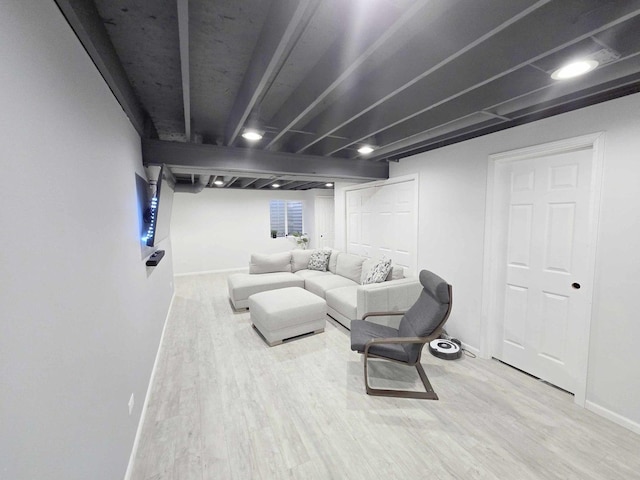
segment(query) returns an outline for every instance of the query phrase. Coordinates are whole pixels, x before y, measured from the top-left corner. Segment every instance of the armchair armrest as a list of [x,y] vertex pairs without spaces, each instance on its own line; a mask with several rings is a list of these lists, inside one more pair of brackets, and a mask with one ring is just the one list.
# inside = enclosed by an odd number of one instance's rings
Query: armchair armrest
[[399,315],[403,315],[407,312],[405,311],[388,311],[384,312],[369,312],[365,314],[362,318],[364,321],[367,317],[372,316],[388,316]]

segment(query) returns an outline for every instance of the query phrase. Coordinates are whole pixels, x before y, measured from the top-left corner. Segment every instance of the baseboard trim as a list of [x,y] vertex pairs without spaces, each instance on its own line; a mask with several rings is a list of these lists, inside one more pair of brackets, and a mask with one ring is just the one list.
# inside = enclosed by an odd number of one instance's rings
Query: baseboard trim
[[637,423],[625,417],[595,403],[587,400],[585,403],[585,408],[600,416],[601,416],[635,433],[640,435],[640,423]]
[[241,273],[243,272],[248,273],[249,269],[247,266],[243,268],[236,268],[224,269],[214,270],[202,271],[190,272],[174,274],[174,277],[179,277],[197,275],[213,274],[218,273],[237,272]]
[[124,480],[130,480],[133,472],[134,462],[136,457],[141,435],[141,431],[143,427],[146,415],[149,399],[155,376],[159,360],[169,317],[171,313],[175,297],[175,290],[172,296],[164,323],[158,348],[152,369],[140,417],[137,428],[133,446],[127,468],[125,473]]

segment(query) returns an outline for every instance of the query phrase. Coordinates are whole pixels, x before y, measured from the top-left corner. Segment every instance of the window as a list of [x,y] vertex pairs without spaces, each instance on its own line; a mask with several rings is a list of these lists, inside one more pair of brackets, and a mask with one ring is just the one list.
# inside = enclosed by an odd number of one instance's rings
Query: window
[[272,236],[275,230],[278,237],[282,237],[297,232],[303,233],[303,203],[301,201],[270,200],[270,225]]

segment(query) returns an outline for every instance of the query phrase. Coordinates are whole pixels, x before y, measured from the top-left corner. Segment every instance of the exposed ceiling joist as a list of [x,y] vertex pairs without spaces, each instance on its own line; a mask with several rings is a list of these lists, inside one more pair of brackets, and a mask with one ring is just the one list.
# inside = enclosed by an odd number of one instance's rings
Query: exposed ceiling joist
[[[439,106],[447,103],[469,92],[480,88],[496,80],[543,58],[630,19],[640,14],[637,3],[621,2],[600,13],[598,17],[582,16],[570,25],[564,21],[576,7],[569,2],[556,2],[546,4],[523,19],[524,24],[516,22],[454,60],[440,67],[431,74],[396,96],[393,105],[382,105],[374,112],[369,112],[361,117],[360,122],[354,122],[336,131],[352,141],[336,142],[337,147],[328,149],[322,154],[331,155],[396,126],[402,129],[402,136],[407,137],[406,122]],[[467,66],[477,58],[489,55],[497,49],[501,50],[501,58],[481,69],[469,70]],[[527,42],[531,31],[546,31],[537,42]],[[418,91],[427,92],[418,101],[416,96]]]
[[320,0],[282,0],[274,3],[260,36],[250,64],[244,75],[243,81],[228,119],[225,133],[227,145],[232,145],[236,139],[250,114],[269,85],[276,71],[282,63],[295,43],[308,18],[312,15]]
[[301,183],[294,188],[296,189],[305,189],[311,186],[316,184],[316,182],[303,182]]
[[[334,54],[324,57],[322,61],[318,63],[295,94],[290,97],[281,110],[281,113],[269,122],[279,127],[279,131],[265,148],[269,149],[276,145],[279,139],[302,121],[304,117],[308,114],[358,70],[359,67],[391,37],[399,33],[404,25],[410,20],[427,4],[429,0],[415,0],[396,20],[391,12],[385,17],[389,24],[379,36],[375,31],[369,32],[358,32],[361,36],[359,45],[351,47],[350,51],[344,52],[354,57],[343,59],[341,63],[334,60],[340,54]],[[341,45],[337,44],[335,48],[340,49]],[[362,24],[367,24],[365,19]],[[345,38],[345,44],[349,40]]]
[[185,133],[186,142],[191,140],[191,114],[190,91],[190,71],[189,48],[189,13],[188,6],[189,0],[177,0],[178,27],[182,86],[184,115]]
[[[462,28],[466,19],[455,12],[446,12],[446,6],[449,0],[441,0],[439,4],[429,6],[445,12],[427,18],[424,27],[425,32],[436,29],[446,15],[452,17],[450,22],[460,22],[449,26],[458,32],[454,39],[440,48],[448,54],[433,66],[430,61],[416,61],[408,66],[404,56],[398,55],[390,60],[379,73],[387,78],[380,83],[388,89],[382,92],[377,88],[367,88],[366,84],[359,95],[357,100],[345,108],[341,105],[334,105],[314,120],[312,129],[319,132],[316,138],[297,146],[295,152],[301,153],[309,148],[378,106],[392,99],[418,82],[470,50],[534,11],[551,0],[539,0],[525,8],[516,1],[494,13],[495,24],[487,25],[488,30],[479,35],[477,31]],[[488,9],[490,2],[476,2],[469,8]],[[411,54],[428,56],[428,52],[423,49],[424,54],[417,50]],[[428,66],[426,71],[422,66]]]
[[282,187],[288,187],[292,184],[295,183],[295,180],[289,180],[287,181],[280,181],[278,182],[281,188]]
[[261,189],[265,187],[269,186],[277,181],[277,179],[260,179],[254,183],[255,188],[257,189]]
[[230,187],[237,181],[239,177],[234,176],[230,178],[228,182],[226,182],[225,187],[225,188],[229,188]]
[[108,85],[140,136],[157,136],[151,120],[141,106],[133,89],[128,79],[119,57],[111,41],[94,3],[86,0],[55,0],[58,6]]
[[244,189],[255,183],[258,179],[259,178],[249,178],[245,179],[242,179],[240,182],[240,187]]
[[[277,179],[284,189],[310,188],[335,179],[366,181],[388,176],[386,161],[536,120],[640,90],[640,0],[298,0],[161,0],[154,2],[123,0],[56,0],[143,139],[146,162],[173,163],[179,183],[195,184],[198,174],[216,175],[228,181],[237,176],[230,188],[255,188],[256,179]],[[590,58],[598,61],[598,68],[583,77],[564,81],[551,80],[550,73],[573,58]],[[265,137],[250,147],[238,135],[255,113],[260,113]],[[197,134],[203,145],[190,150],[168,142],[153,144],[148,138],[191,142]],[[369,143],[378,147],[367,158],[355,153],[359,143]]]

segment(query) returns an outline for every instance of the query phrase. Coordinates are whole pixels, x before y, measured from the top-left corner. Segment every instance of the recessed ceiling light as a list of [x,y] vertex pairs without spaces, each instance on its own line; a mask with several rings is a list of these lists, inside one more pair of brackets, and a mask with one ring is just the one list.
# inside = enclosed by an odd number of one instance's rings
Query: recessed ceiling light
[[276,183],[275,183],[270,186],[273,188],[279,188],[280,186],[280,184]]
[[331,182],[327,183],[324,185],[327,187],[333,187],[333,183],[329,183]]
[[221,180],[216,180],[215,179],[214,184],[218,186],[221,186],[225,183]]
[[553,72],[550,76],[555,80],[562,80],[572,78],[586,73],[593,70],[598,66],[598,62],[594,60],[582,60],[580,61],[573,62],[558,69]]
[[358,153],[365,155],[369,154],[374,151],[374,148],[372,146],[368,145],[363,145],[358,150],[357,149]]
[[255,129],[250,128],[246,128],[242,133],[242,137],[250,141],[256,141],[261,140],[263,136],[262,133]]

